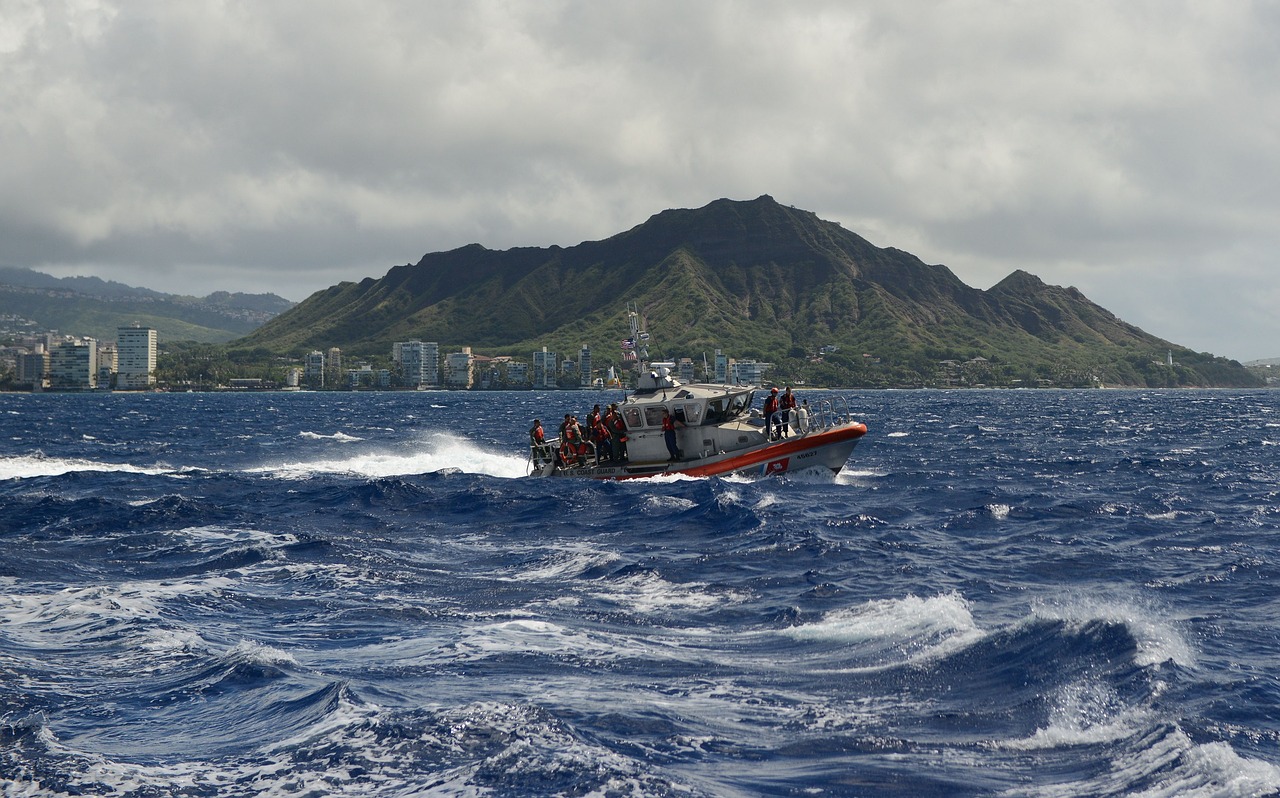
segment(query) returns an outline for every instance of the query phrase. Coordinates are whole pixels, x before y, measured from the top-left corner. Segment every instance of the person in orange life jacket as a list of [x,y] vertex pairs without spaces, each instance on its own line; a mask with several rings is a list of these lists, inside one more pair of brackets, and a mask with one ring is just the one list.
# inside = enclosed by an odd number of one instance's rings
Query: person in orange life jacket
[[[669,410],[663,409],[662,427],[665,443],[669,453],[669,460],[673,461],[681,458],[681,453],[677,446],[675,428],[678,422],[671,417]],[[680,426],[685,426],[681,422]]]
[[577,459],[579,464],[585,464],[585,450],[581,442],[581,432],[576,420],[572,415],[567,414],[561,432],[561,460],[567,464],[573,459]]
[[579,465],[586,465],[587,461],[587,453],[588,449],[587,434],[582,425],[578,420],[576,416],[571,416],[570,429],[572,433],[574,441],[574,451],[577,456]]
[[778,402],[778,406],[780,413],[779,432],[784,438],[789,432],[789,428],[792,421],[796,406],[796,398],[792,391],[791,387],[787,386],[784,392]]
[[598,459],[601,455],[606,460],[614,461],[616,447],[614,441],[612,419],[613,410],[611,406],[599,417],[595,429]]
[[610,435],[604,424],[603,419],[599,413],[595,413],[593,422],[590,428],[591,438],[595,445],[595,455],[596,465],[600,464],[602,459],[607,460],[612,460],[612,451]]
[[571,414],[565,414],[564,419],[558,428],[559,450],[559,459],[562,465],[567,465],[568,459],[567,455],[568,447],[567,429],[571,418]]
[[616,403],[610,405],[610,412],[612,416],[612,421],[609,428],[613,438],[613,452],[616,459],[623,460],[628,459],[627,443],[628,439],[626,427],[622,414],[618,411]]
[[529,430],[533,467],[538,468],[544,458],[545,446],[545,437],[543,429],[539,419],[534,419],[532,428]]
[[764,432],[766,437],[776,437],[781,432],[772,432],[775,416],[778,415],[779,408],[778,389],[773,387],[770,394],[766,399],[763,406],[764,424]]
[[601,416],[600,407],[597,403],[587,415],[584,430],[584,439],[590,441],[594,445],[596,465],[600,463],[600,454],[602,448],[600,434],[600,424]]

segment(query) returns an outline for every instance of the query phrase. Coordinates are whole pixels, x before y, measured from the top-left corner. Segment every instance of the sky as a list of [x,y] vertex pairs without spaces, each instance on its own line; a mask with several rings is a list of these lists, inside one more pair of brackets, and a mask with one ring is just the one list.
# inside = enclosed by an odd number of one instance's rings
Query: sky
[[1155,0],[759,1],[210,0],[0,0],[0,263],[62,276],[91,275],[172,293],[274,292],[294,301],[341,281],[383,276],[390,267],[474,242],[493,249],[575,244],[624,232],[661,211],[766,194],[858,233],[878,246],[902,248],[984,290],[1017,268],[1080,291],[1121,318],[1178,345],[1246,361],[1280,354],[1280,2]]

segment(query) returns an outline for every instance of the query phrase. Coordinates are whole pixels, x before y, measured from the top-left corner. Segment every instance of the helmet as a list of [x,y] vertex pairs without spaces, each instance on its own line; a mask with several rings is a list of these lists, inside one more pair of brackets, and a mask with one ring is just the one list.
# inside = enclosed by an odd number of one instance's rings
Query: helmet
[[778,393],[778,389],[776,387],[772,387],[774,388],[771,388],[771,393]]

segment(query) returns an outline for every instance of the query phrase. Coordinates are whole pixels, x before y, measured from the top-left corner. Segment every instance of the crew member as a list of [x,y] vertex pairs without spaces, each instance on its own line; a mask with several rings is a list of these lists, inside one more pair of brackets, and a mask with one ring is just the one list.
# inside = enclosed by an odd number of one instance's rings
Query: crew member
[[665,443],[669,453],[669,461],[673,461],[681,459],[681,453],[677,446],[675,428],[677,423],[681,423],[671,417],[669,410],[663,408],[662,429]]
[[778,389],[773,387],[770,394],[765,400],[763,408],[764,422],[764,433],[767,438],[771,436],[776,438],[779,433],[773,431],[774,416],[778,414],[779,406]]
[[615,457],[620,460],[628,459],[627,441],[628,443],[627,429],[622,415],[615,402],[610,408],[613,414],[613,422],[610,430],[613,435],[613,452]]
[[780,436],[786,437],[789,432],[790,427],[794,420],[793,416],[796,408],[796,398],[792,391],[791,387],[787,386],[783,394],[779,399],[778,404],[781,419],[778,426]]
[[543,460],[550,462],[551,458],[546,452],[545,436],[544,431],[539,419],[534,419],[532,427],[529,432],[530,437],[531,453],[533,466],[535,470],[539,468]]

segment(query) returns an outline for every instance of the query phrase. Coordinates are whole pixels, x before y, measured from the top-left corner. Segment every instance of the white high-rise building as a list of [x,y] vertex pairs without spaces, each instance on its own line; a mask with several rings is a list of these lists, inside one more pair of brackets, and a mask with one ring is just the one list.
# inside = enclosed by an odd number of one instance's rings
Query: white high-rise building
[[136,326],[120,327],[117,331],[116,362],[116,387],[121,390],[144,390],[153,387],[156,381],[157,332],[154,328]]
[[461,352],[451,353],[446,356],[444,369],[445,373],[445,384],[447,388],[458,389],[470,389],[473,384],[473,377],[472,366],[474,359],[470,347],[462,347]]
[[580,385],[584,387],[591,387],[591,376],[593,368],[591,351],[588,345],[583,345],[579,351],[578,365]]
[[541,351],[533,353],[533,388],[556,388],[557,354],[549,351],[544,346]]
[[304,359],[304,380],[309,387],[324,387],[325,383],[326,358],[324,353],[318,350],[313,350]]
[[714,373],[714,379],[717,384],[726,384],[730,383],[732,377],[731,370],[734,360],[723,354],[721,350],[715,350]]
[[399,342],[394,345],[393,353],[400,365],[404,385],[412,387],[436,387],[439,383],[439,348],[437,342],[424,342],[416,341]]
[[50,387],[56,389],[83,390],[97,388],[97,345],[95,339],[86,339],[82,341],[60,343],[54,346],[50,353]]

